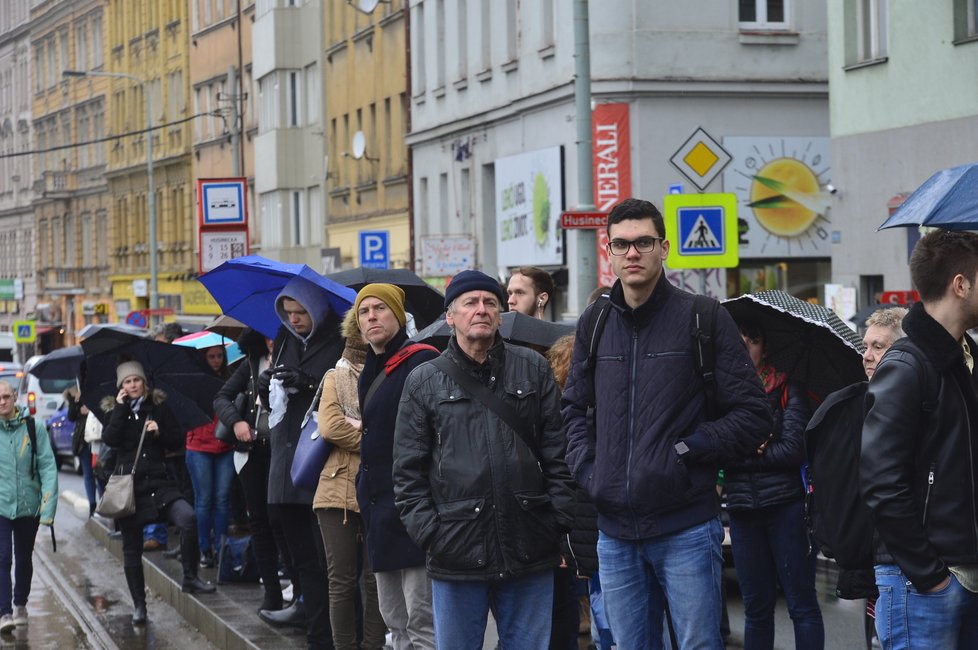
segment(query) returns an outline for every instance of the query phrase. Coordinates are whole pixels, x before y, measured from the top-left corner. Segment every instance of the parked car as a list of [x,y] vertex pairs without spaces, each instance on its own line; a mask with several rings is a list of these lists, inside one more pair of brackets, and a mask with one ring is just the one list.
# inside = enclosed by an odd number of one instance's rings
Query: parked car
[[30,357],[24,367],[20,382],[17,401],[18,405],[27,407],[32,415],[37,416],[40,420],[45,422],[64,406],[63,392],[69,387],[76,384],[76,377],[70,377],[51,379],[40,379],[29,372],[32,367],[44,357],[41,355]]
[[0,362],[0,380],[8,381],[15,390],[19,390],[20,384],[24,373],[21,365],[17,363],[6,361],[8,362]]
[[72,442],[74,423],[67,419],[67,407],[63,405],[52,417],[45,421],[49,434],[52,448],[55,454],[58,467],[70,467],[76,474],[81,474],[82,470],[79,458],[72,453]]

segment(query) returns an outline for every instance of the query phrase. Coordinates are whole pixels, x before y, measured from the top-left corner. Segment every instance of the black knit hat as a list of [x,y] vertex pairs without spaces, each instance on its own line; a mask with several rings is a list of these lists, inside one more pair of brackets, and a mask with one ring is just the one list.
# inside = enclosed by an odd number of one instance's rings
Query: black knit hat
[[459,295],[470,291],[481,290],[493,293],[499,298],[501,309],[505,311],[507,304],[507,298],[499,282],[486,274],[475,270],[465,270],[455,275],[451,280],[445,290],[445,305],[446,309]]

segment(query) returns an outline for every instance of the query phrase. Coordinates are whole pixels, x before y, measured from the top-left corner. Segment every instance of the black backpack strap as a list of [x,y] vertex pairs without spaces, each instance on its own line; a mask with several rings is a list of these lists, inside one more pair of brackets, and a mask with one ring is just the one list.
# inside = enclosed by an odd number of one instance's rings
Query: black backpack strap
[[695,295],[693,300],[692,335],[696,343],[695,361],[697,369],[703,380],[707,419],[712,420],[717,418],[717,387],[715,375],[716,363],[715,334],[715,322],[719,303],[716,299],[703,295]]
[[26,423],[31,449],[31,457],[32,477],[37,478],[38,476],[36,454],[37,443],[36,426],[35,418],[31,416],[27,418]]
[[540,456],[533,434],[533,426],[521,418],[514,407],[501,399],[488,387],[464,371],[448,357],[443,355],[431,361],[434,366],[450,377],[473,398],[495,413],[499,418],[515,432],[539,462]]
[[585,370],[587,374],[587,395],[586,426],[592,438],[596,438],[596,402],[595,377],[598,347],[608,315],[611,311],[610,294],[602,294],[595,302],[589,311],[585,331],[588,344],[588,356],[586,361]]

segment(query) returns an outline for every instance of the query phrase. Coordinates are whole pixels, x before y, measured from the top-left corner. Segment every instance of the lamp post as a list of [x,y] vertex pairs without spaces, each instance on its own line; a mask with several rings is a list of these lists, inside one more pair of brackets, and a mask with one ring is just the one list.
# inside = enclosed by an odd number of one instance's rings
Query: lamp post
[[136,76],[125,73],[81,70],[63,70],[63,77],[105,77],[129,79],[141,85],[146,102],[147,169],[148,191],[150,275],[149,304],[150,309],[149,324],[153,322],[153,310],[158,309],[157,228],[157,221],[154,176],[153,157],[153,118],[152,96],[148,81]]

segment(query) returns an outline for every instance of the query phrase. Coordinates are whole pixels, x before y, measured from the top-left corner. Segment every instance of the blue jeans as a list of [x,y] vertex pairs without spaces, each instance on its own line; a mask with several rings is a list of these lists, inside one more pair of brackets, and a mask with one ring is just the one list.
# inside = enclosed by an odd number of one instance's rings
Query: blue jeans
[[93,513],[96,506],[98,497],[100,497],[104,488],[96,479],[92,462],[92,458],[91,443],[86,443],[83,448],[82,452],[78,456],[83,475],[83,482],[90,507],[90,514]]
[[883,650],[911,650],[937,648],[959,649],[978,648],[978,594],[966,591],[952,575],[948,586],[936,593],[920,593],[895,564],[875,566],[876,579],[880,594],[876,604],[876,629]]
[[795,648],[799,650],[821,650],[824,646],[824,628],[815,588],[816,553],[811,545],[805,521],[804,501],[799,499],[792,502],[751,510],[730,511],[730,529],[733,558],[744,601],[745,617],[744,648],[748,650],[769,650],[773,648],[775,634],[774,615],[777,599],[777,584],[781,583],[794,629]]
[[684,650],[722,650],[724,646],[720,633],[722,560],[721,549],[723,531],[718,517],[679,532],[639,541],[617,539],[599,531],[598,550],[600,581],[608,620],[619,650],[641,650],[662,648],[664,606],[668,603],[679,646]]
[[553,571],[549,569],[529,575],[500,581],[448,581],[432,579],[432,598],[436,643],[438,648],[450,648],[454,650],[482,650],[488,614],[491,609],[497,625],[500,650],[548,650],[552,612],[553,586]]
[[[39,525],[39,517],[23,517],[14,519],[0,518],[0,615],[12,613],[11,597],[15,606],[25,606],[30,592],[33,571],[32,557],[34,544]],[[14,570],[13,595],[12,593],[11,568],[13,564]]]
[[198,541],[201,553],[212,552],[226,534],[230,517],[230,502],[231,484],[234,477],[233,450],[216,454],[186,450],[186,463],[192,482],[194,493],[194,504],[197,520]]

